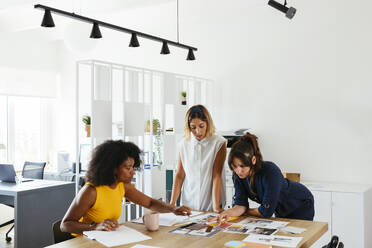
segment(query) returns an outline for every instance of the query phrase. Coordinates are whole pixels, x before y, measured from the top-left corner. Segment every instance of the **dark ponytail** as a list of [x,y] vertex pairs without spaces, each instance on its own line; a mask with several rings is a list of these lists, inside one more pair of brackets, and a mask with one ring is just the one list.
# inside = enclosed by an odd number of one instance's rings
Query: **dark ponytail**
[[[253,134],[248,132],[241,137],[238,141],[234,143],[229,154],[228,160],[228,164],[231,170],[234,171],[233,168],[234,168],[233,163],[234,158],[240,159],[243,165],[250,168],[250,181],[252,181],[254,174],[260,171],[262,167],[263,158],[257,142],[258,138]],[[256,163],[254,166],[252,163],[252,159],[254,155],[256,159]]]

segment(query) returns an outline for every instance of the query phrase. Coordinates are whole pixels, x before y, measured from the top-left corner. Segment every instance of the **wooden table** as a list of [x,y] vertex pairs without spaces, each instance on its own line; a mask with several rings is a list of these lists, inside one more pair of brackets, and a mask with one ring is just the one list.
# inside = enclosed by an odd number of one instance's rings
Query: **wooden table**
[[[192,248],[198,247],[207,248],[224,247],[225,242],[233,240],[242,240],[248,235],[240,234],[235,234],[223,232],[220,232],[209,238],[183,235],[179,234],[172,234],[167,232],[174,229],[175,229],[175,226],[169,227],[165,227],[161,226],[159,230],[155,232],[148,232],[143,224],[125,223],[124,225],[134,229],[152,237],[152,239],[140,242],[138,243],[145,245],[149,245],[167,248],[187,247]],[[275,233],[278,235],[289,236],[302,236],[303,238],[297,247],[305,248],[309,247],[325,233],[328,229],[328,224],[325,222],[316,222],[290,219],[276,218],[269,218],[272,220],[277,220],[290,222],[287,226],[292,226],[306,228],[306,231],[298,235],[286,234],[279,232]],[[105,246],[97,242],[84,237],[79,237],[54,245],[48,247],[53,248],[68,248],[72,247],[83,248],[88,248],[95,247],[100,248]],[[118,246],[122,248],[128,248],[133,246],[137,243],[133,243],[125,245]],[[239,222],[246,217],[241,217],[233,222]],[[277,245],[272,247],[278,247]]]

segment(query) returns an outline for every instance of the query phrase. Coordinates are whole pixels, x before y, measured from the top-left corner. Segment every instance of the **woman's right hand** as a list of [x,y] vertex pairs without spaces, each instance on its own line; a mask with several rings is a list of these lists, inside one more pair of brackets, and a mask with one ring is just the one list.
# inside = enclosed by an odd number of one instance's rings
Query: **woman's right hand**
[[221,214],[217,217],[217,221],[220,222],[225,222],[231,217],[232,217],[230,209],[229,209],[227,210],[226,210],[220,213]]
[[111,231],[116,230],[119,226],[117,220],[107,219],[102,222],[97,224],[95,228],[95,230],[104,231]]

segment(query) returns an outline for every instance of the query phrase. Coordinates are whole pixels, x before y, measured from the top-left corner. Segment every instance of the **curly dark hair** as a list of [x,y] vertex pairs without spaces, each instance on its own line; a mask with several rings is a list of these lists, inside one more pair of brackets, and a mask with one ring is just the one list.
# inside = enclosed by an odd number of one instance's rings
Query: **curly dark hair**
[[125,142],[121,140],[108,140],[103,143],[97,146],[93,151],[92,158],[89,164],[88,170],[85,177],[85,181],[93,183],[95,186],[106,185],[111,185],[115,182],[116,178],[114,173],[115,169],[120,167],[121,164],[129,158],[134,158],[134,169],[139,171],[141,163],[140,157],[141,151],[138,146],[131,142]]

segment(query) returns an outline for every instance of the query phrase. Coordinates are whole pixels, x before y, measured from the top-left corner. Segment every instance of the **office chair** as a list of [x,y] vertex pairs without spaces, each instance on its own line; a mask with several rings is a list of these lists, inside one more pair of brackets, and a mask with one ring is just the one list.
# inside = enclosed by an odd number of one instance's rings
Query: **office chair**
[[62,232],[60,229],[61,220],[57,220],[59,221],[54,222],[52,227],[53,229],[54,240],[54,244],[56,244],[70,239],[74,238],[70,233]]
[[[44,162],[30,162],[26,161],[24,164],[24,166],[22,172],[22,177],[26,178],[39,179],[43,179],[44,170],[46,163]],[[6,236],[6,242],[10,242],[12,239],[9,235],[10,231],[14,228],[14,224],[13,224],[11,228],[7,231]],[[14,222],[14,218],[13,220],[7,222],[1,225],[0,226],[1,227],[5,226]],[[14,199],[12,204],[6,204],[6,205],[14,208]]]
[[[83,177],[79,177],[79,191],[85,184],[85,182]],[[73,175],[72,180],[71,178],[71,182],[75,182],[75,179],[76,175]]]
[[22,172],[22,177],[24,178],[43,179],[44,170],[46,163],[44,162],[29,162],[27,160],[24,164],[24,166]]

